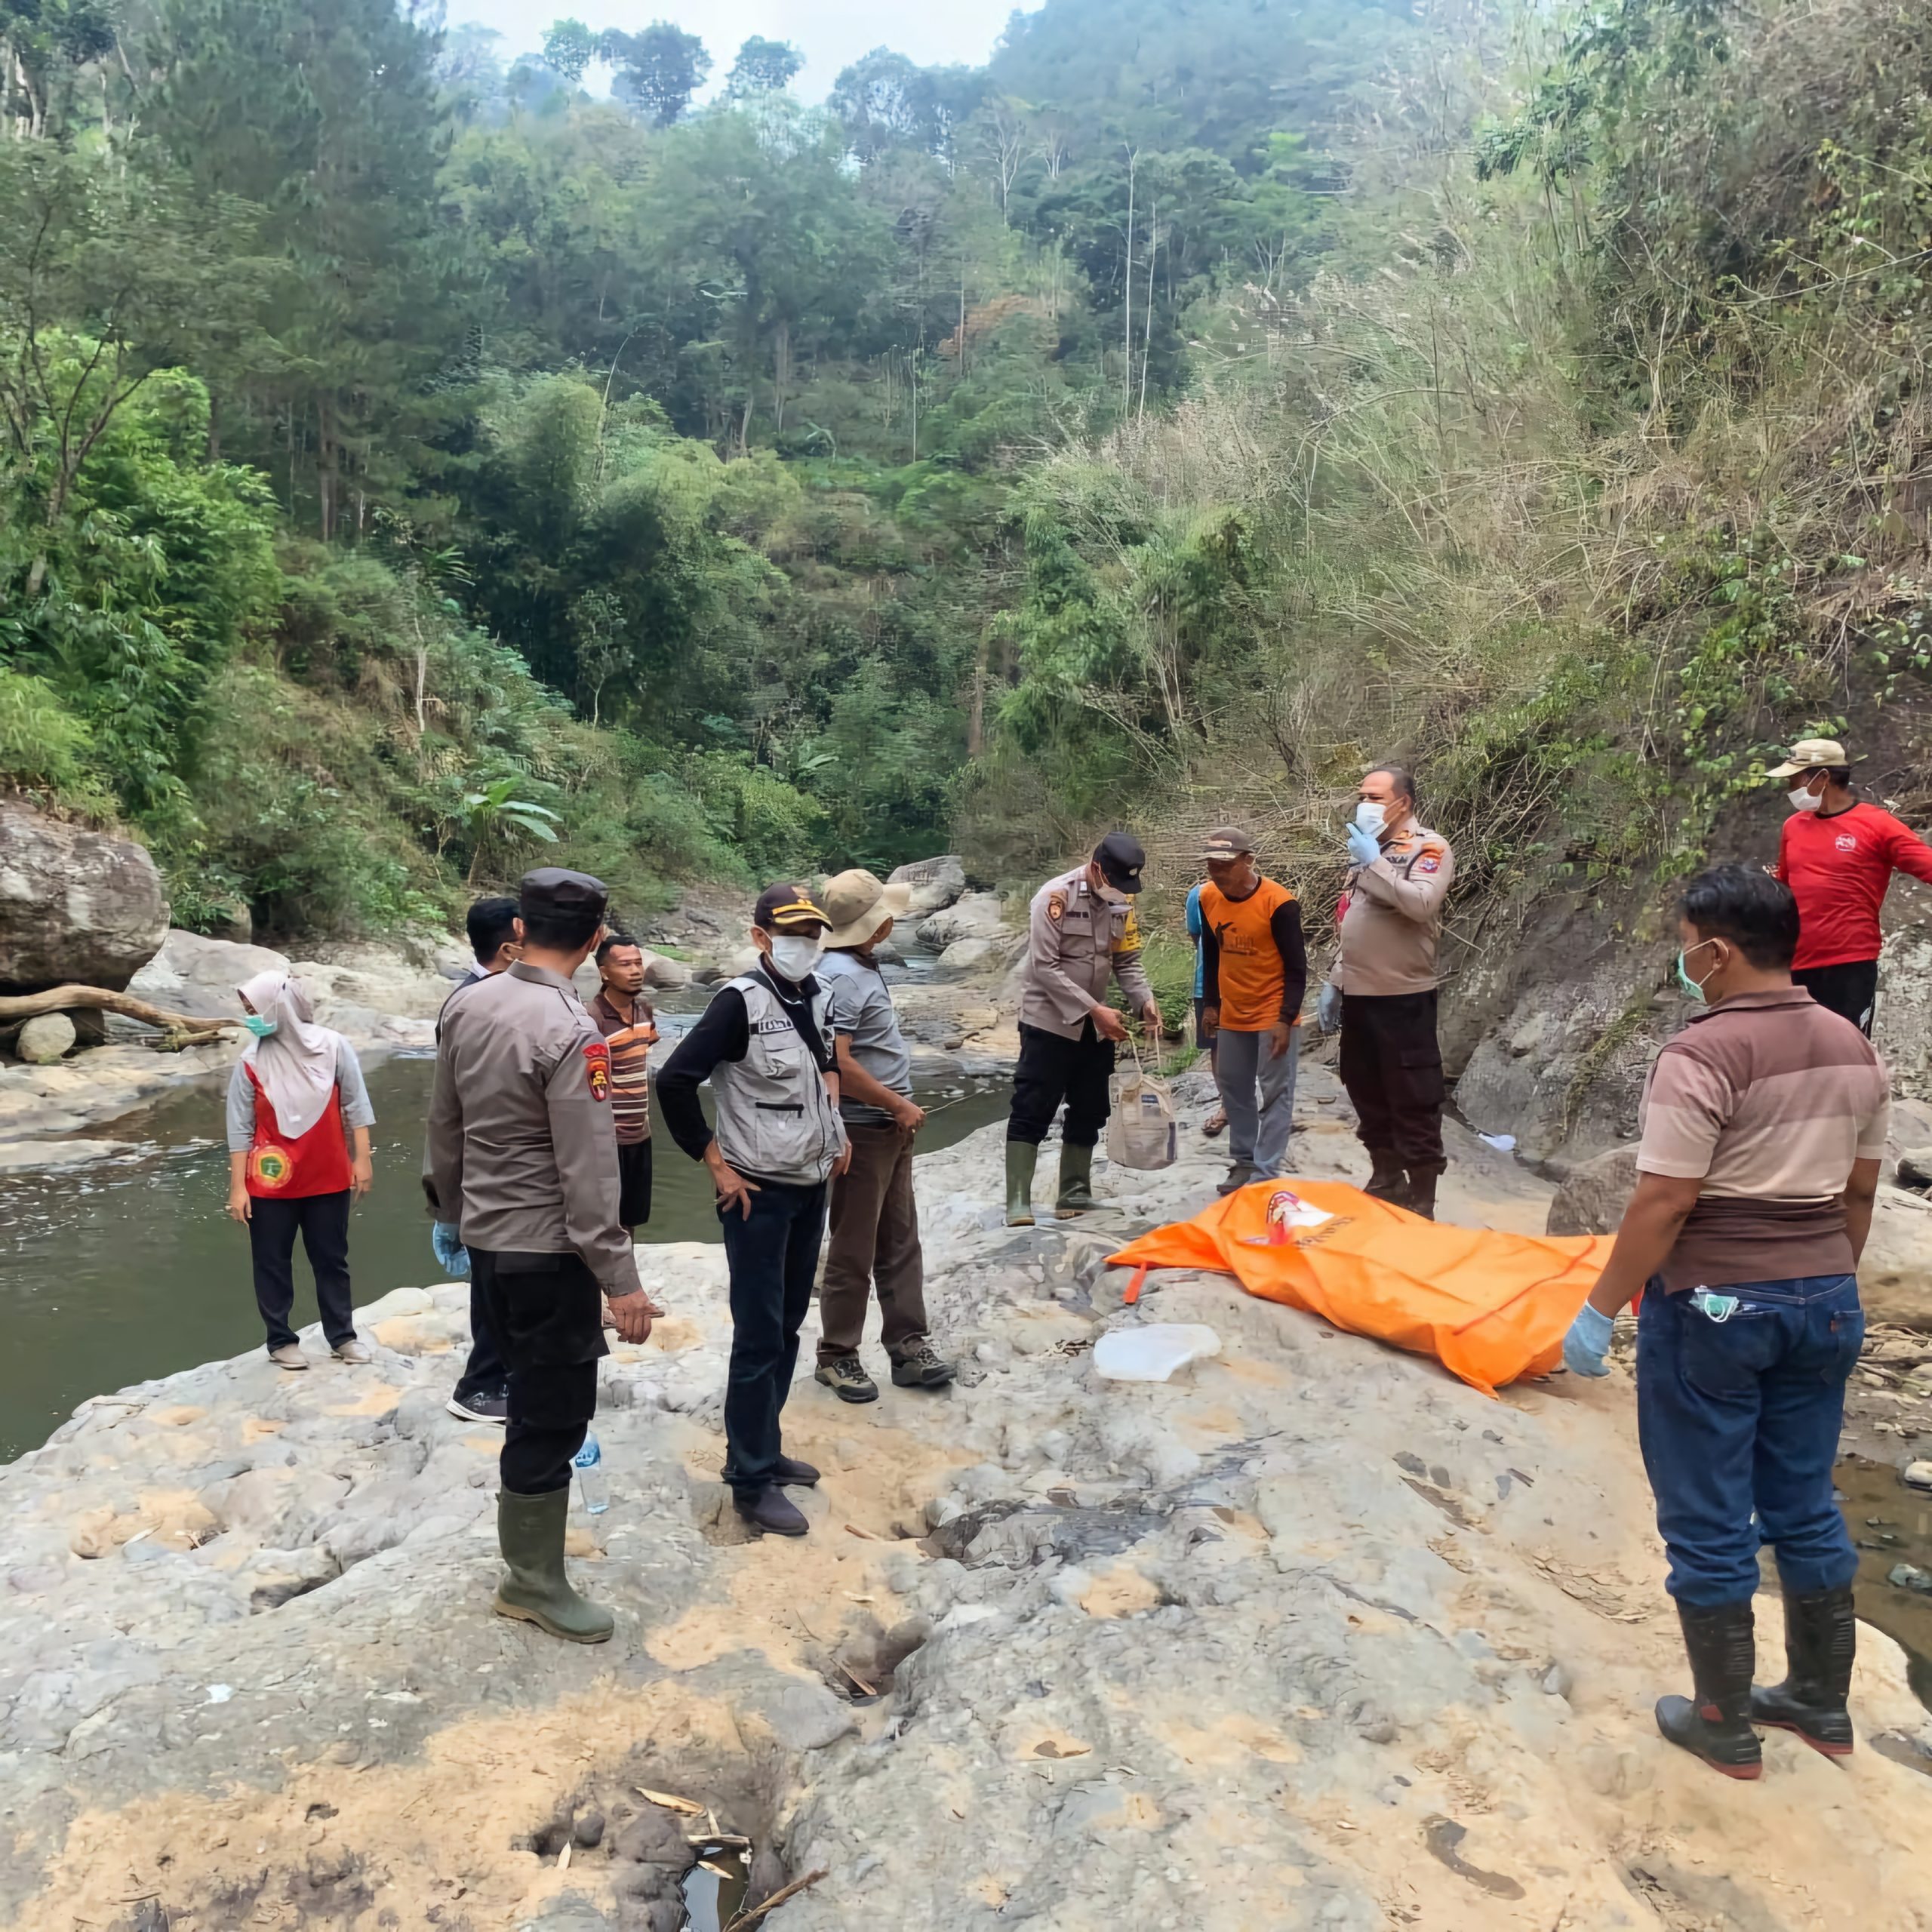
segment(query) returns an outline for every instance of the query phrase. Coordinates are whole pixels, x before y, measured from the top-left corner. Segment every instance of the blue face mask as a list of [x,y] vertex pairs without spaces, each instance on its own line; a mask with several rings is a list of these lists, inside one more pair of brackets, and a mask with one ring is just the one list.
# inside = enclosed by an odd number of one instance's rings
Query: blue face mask
[[1699,946],[1680,950],[1675,964],[1675,976],[1680,988],[1688,998],[1699,1004],[1708,1004],[1708,996],[1704,989],[1704,984],[1692,978],[1687,971],[1686,961],[1690,952],[1701,950],[1703,946],[1713,942],[1701,942]]
[[251,1013],[242,1015],[242,1023],[248,1032],[258,1039],[264,1039],[273,1035],[277,1031],[277,1022],[256,1014]]

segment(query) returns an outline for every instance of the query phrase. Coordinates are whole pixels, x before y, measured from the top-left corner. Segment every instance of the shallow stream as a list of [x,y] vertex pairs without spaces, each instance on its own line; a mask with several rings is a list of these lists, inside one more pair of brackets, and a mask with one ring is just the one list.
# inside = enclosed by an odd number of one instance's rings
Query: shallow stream
[[[262,1340],[252,1297],[247,1235],[226,1217],[227,1175],[220,1088],[188,1089],[90,1134],[133,1143],[128,1154],[80,1168],[5,1177],[0,1187],[0,1463],[39,1444],[86,1397],[244,1352]],[[432,1254],[420,1176],[423,1131],[433,1068],[431,1057],[402,1055],[365,1063],[378,1123],[374,1134],[376,1186],[353,1212],[349,1256],[358,1304],[395,1287],[442,1279]],[[718,1227],[703,1169],[684,1156],[660,1128],[655,1150],[652,1219],[640,1238],[654,1241],[718,1240]],[[943,1149],[1005,1113],[1009,1083],[950,1075],[918,1081],[915,1091],[931,1117],[918,1142],[921,1152]],[[297,1326],[316,1318],[306,1260],[297,1258]]]

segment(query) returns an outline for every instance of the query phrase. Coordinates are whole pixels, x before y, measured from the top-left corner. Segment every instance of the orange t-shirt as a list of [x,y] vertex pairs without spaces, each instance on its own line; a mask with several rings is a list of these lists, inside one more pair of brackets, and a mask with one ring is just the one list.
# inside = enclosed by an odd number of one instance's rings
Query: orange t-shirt
[[1296,896],[1277,881],[1263,876],[1256,890],[1243,900],[1230,900],[1211,880],[1201,888],[1200,907],[1203,925],[1214,934],[1218,950],[1220,1025],[1235,1032],[1263,1032],[1278,1023],[1285,989],[1284,963],[1271,925],[1275,912]]

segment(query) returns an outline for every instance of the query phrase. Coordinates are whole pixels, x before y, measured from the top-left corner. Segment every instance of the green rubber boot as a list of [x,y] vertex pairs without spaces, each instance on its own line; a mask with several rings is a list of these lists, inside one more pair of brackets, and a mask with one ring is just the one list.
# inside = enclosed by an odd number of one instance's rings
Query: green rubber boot
[[1091,1146],[1078,1147],[1063,1142],[1060,1159],[1056,1212],[1063,1218],[1096,1209],[1100,1205],[1091,1192],[1091,1176],[1094,1150]]
[[1031,1198],[1038,1151],[1035,1145],[1011,1139],[1006,1143],[1006,1223],[1009,1226],[1030,1226],[1035,1225]]
[[568,1487],[534,1497],[499,1492],[499,1540],[507,1572],[499,1584],[493,1607],[497,1614],[531,1623],[556,1638],[583,1644],[604,1642],[612,1635],[615,1621],[609,1611],[576,1592],[565,1574],[564,1547],[571,1491]]

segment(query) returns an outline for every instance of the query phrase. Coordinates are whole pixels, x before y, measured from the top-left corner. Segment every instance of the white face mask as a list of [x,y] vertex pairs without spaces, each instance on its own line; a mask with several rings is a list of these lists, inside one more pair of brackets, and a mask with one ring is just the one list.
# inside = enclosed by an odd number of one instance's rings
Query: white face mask
[[1801,787],[1790,790],[1787,794],[1788,805],[1792,811],[1803,812],[1817,811],[1823,804],[1823,795]]
[[781,977],[795,984],[811,974],[826,950],[823,936],[775,935],[771,938],[770,958],[773,968]]
[[1358,828],[1372,835],[1378,834],[1383,829],[1386,822],[1386,809],[1383,804],[1377,801],[1363,800],[1358,804],[1355,814],[1355,823]]

